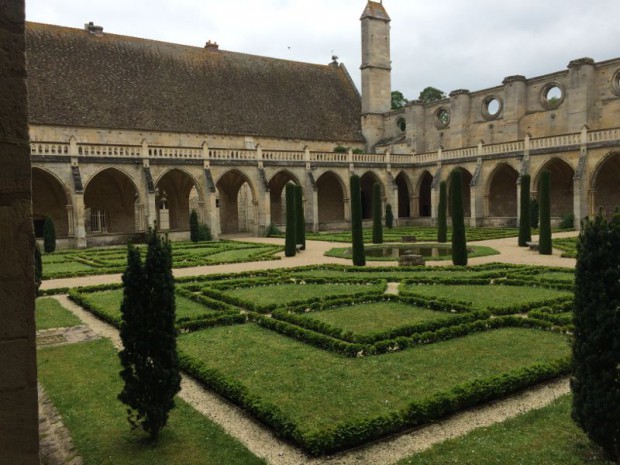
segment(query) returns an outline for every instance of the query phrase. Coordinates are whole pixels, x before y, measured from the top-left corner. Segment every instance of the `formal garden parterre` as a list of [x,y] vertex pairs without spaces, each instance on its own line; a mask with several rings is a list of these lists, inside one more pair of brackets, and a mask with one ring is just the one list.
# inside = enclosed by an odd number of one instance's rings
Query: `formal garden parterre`
[[[183,369],[207,387],[249,412],[281,437],[316,455],[333,453],[421,425],[466,408],[492,400],[570,372],[570,353],[566,335],[571,329],[570,318],[564,318],[572,303],[570,273],[562,269],[495,264],[437,269],[386,267],[372,270],[331,265],[177,279],[177,323],[180,358]],[[110,323],[118,325],[121,290],[117,285],[74,289],[71,298]],[[399,282],[400,296],[385,294],[387,283]]]

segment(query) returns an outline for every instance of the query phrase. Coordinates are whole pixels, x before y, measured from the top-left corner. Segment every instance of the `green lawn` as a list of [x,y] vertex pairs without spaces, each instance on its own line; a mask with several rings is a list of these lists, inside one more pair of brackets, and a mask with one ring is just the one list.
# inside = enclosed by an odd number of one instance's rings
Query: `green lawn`
[[465,383],[509,372],[538,363],[560,359],[569,356],[569,348],[565,337],[554,333],[512,328],[491,331],[384,355],[358,358],[346,358],[304,344],[252,324],[222,327],[181,335],[178,340],[180,350],[204,364],[243,384],[250,393],[276,405],[305,431],[316,431],[331,427],[346,420],[352,420],[390,413],[406,407],[411,401],[423,399]]
[[[123,292],[122,289],[115,289],[113,290],[101,291],[84,294],[90,304],[97,308],[98,310],[111,316],[117,318],[121,317],[120,307],[121,305]],[[205,315],[215,315],[216,313],[206,307],[183,296],[176,295],[176,313],[177,319],[186,317],[193,318]]]
[[41,330],[55,328],[73,327],[82,324],[78,318],[62,306],[59,302],[52,298],[38,298],[35,302],[36,305],[35,310],[36,330]]
[[79,455],[83,457],[85,465],[221,465],[225,464],[252,465],[266,463],[254,456],[239,443],[180,399],[176,399],[177,408],[172,411],[167,427],[162,431],[159,443],[155,446],[144,440],[140,432],[132,432],[126,418],[125,407],[115,398],[121,389],[120,366],[116,352],[109,340],[104,339],[91,342],[38,350],[38,372],[41,383],[59,411],[70,433]]
[[449,440],[434,446],[429,450],[400,461],[397,465],[614,465],[609,461],[605,460],[600,449],[589,441],[585,434],[570,419],[571,403],[571,396],[564,396],[547,407],[529,412],[499,424],[475,430],[461,438]]
[[409,292],[428,297],[433,297],[465,302],[471,302],[475,307],[482,308],[494,307],[499,308],[536,302],[540,302],[561,297],[570,297],[572,293],[558,290],[534,287],[499,285],[431,285],[401,284],[401,292]]
[[305,317],[317,320],[356,334],[365,335],[409,325],[431,321],[445,321],[455,316],[450,313],[430,310],[398,302],[374,302],[308,313]]
[[253,287],[241,287],[224,291],[225,294],[259,305],[285,304],[290,302],[299,301],[303,301],[311,298],[344,295],[353,295],[361,293],[374,292],[380,293],[384,288],[385,284],[353,284],[345,283],[343,284],[290,284],[272,285]]
[[500,273],[503,274],[509,272],[510,268],[503,268],[499,267],[493,270],[472,268],[462,269],[455,269],[451,267],[416,267],[403,269],[394,267],[377,267],[358,269],[358,267],[350,267],[347,269],[332,268],[328,266],[323,269],[317,269],[307,270],[303,269],[291,270],[287,273],[293,276],[301,276],[305,277],[322,278],[377,279],[386,279],[394,281],[399,281],[407,279],[412,279],[418,276],[425,278],[441,277],[444,278],[462,278],[477,277]]

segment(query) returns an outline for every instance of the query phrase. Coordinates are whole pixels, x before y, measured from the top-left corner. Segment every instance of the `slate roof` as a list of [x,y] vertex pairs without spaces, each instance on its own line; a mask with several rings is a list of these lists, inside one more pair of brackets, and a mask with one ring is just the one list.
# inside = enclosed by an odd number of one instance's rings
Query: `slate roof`
[[318,65],[168,43],[104,33],[100,38],[84,30],[34,23],[27,23],[27,55],[30,123],[34,124],[215,134],[248,135],[282,138],[328,140],[362,141],[360,117],[361,98],[343,65]]

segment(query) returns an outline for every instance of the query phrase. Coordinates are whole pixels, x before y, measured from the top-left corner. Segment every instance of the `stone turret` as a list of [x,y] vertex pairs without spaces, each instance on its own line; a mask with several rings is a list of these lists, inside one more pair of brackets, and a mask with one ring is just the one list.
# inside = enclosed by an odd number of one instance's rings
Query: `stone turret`
[[369,1],[361,17],[362,41],[362,129],[369,148],[382,138],[383,130],[383,113],[390,111],[391,107],[391,70],[390,47],[390,18],[382,3]]

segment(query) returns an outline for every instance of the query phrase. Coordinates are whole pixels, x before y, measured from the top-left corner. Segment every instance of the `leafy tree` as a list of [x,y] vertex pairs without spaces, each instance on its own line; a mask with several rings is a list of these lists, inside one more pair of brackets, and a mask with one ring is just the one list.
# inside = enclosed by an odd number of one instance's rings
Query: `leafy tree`
[[336,153],[347,153],[348,151],[349,150],[345,147],[341,145],[335,146],[333,152]]
[[527,242],[531,242],[530,207],[530,183],[531,179],[529,175],[523,175],[521,178],[520,207],[519,230],[518,245],[521,247],[527,246]]
[[295,205],[296,227],[297,225],[296,234],[296,243],[301,246],[301,250],[305,250],[306,246],[305,229],[306,226],[305,221],[305,215],[303,205],[303,193],[302,186],[298,185],[295,185]]
[[425,103],[430,103],[436,101],[441,100],[446,98],[446,94],[442,91],[433,87],[429,86],[420,92],[418,99]]
[[148,249],[145,263],[142,267],[140,252],[131,245],[128,246],[127,265],[123,278],[123,298],[121,306],[122,320],[120,333],[124,348],[119,354],[123,368],[120,373],[125,385],[118,397],[127,406],[128,420],[133,428],[140,427],[147,432],[152,440],[157,440],[160,432],[167,423],[170,410],[175,406],[174,397],[180,389],[180,378],[176,345],[174,280],[172,274],[172,256],[170,242],[166,239],[160,239],[155,231],[150,231],[148,237]]
[[44,251],[47,253],[51,253],[55,251],[56,247],[56,234],[54,224],[50,217],[45,217],[43,230],[44,242]]
[[285,257],[291,257],[296,255],[296,243],[297,245],[296,236],[295,199],[295,186],[291,183],[286,184],[286,222],[285,245]]
[[385,215],[385,226],[389,229],[393,228],[393,222],[394,218],[391,205],[390,203],[386,204]]
[[360,177],[357,175],[352,175],[350,179],[350,187],[351,191],[350,195],[351,203],[352,231],[352,255],[353,265],[358,266],[365,266],[365,257],[363,236],[362,223],[362,211],[361,196]]
[[447,242],[447,188],[446,181],[441,181],[440,186],[438,209],[437,232],[437,240],[439,243],[443,243]]
[[189,222],[190,230],[190,240],[193,242],[197,242],[200,240],[199,231],[199,225],[198,216],[196,210],[192,209],[190,216]]
[[454,170],[451,174],[451,195],[452,227],[452,256],[453,264],[463,266],[467,265],[468,260],[464,218],[464,212],[462,192],[462,175],[460,170]]
[[530,223],[532,228],[537,229],[539,225],[539,204],[537,199],[536,198],[532,198],[530,202]]
[[571,379],[573,398],[572,417],[593,441],[600,445],[613,461],[620,463],[620,333],[620,236],[620,217],[617,213],[609,222],[600,214],[592,221],[584,221],[577,246],[577,261],[575,274],[574,329],[572,346],[573,360],[573,371]]
[[35,298],[38,294],[42,281],[42,276],[43,272],[41,251],[37,241],[35,241],[34,256],[34,270],[35,292]]
[[552,238],[550,220],[550,175],[549,171],[545,170],[541,172],[539,182],[539,203],[540,213],[539,246],[539,254],[548,255],[552,255]]
[[374,244],[379,244],[383,243],[383,239],[382,220],[381,216],[382,212],[381,205],[381,188],[378,183],[374,183],[373,188],[373,227],[372,240]]
[[394,110],[400,109],[404,107],[408,102],[408,101],[400,91],[396,90],[395,90],[391,92],[391,109]]

